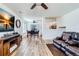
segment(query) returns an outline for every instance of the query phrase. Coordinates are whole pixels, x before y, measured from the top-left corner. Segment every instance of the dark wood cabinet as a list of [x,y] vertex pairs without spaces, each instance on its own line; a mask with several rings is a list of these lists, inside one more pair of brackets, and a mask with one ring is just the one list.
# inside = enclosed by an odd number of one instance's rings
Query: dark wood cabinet
[[22,39],[20,35],[18,34],[14,34],[16,35],[12,35],[8,37],[0,38],[0,56],[8,56],[12,54],[20,45]]

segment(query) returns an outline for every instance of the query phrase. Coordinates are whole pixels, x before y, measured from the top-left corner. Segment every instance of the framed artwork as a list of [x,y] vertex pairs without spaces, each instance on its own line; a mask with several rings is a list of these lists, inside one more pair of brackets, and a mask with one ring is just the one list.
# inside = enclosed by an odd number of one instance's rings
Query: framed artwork
[[57,29],[57,25],[52,25],[48,28],[53,29]]
[[49,28],[52,29],[57,29],[57,23],[56,22],[52,22],[49,24]]

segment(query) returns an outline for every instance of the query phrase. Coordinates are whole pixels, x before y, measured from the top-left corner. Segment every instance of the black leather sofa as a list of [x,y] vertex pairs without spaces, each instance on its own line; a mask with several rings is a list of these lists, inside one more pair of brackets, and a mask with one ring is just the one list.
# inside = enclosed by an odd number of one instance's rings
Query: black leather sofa
[[68,56],[79,56],[79,33],[73,32],[63,32],[62,36],[60,37],[58,37],[55,39],[53,41],[54,46],[56,47],[63,52]]

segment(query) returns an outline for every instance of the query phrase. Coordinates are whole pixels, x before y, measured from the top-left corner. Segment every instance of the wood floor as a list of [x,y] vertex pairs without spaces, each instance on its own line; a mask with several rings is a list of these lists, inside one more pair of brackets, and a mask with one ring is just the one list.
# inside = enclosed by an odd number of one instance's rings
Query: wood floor
[[23,37],[23,39],[20,46],[12,55],[13,56],[54,56],[52,54],[46,45],[46,43],[47,43],[49,42],[44,40],[40,37],[41,38],[33,38],[33,36],[30,40],[30,36],[28,39],[25,34]]

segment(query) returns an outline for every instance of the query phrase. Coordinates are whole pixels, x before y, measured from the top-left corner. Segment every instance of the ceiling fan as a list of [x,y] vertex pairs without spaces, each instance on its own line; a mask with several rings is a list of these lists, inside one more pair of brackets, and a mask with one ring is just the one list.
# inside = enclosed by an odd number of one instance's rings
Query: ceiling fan
[[45,10],[48,9],[47,5],[44,3],[38,4],[40,3],[34,3],[30,9],[33,9],[37,6],[42,6]]

